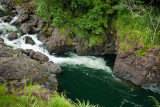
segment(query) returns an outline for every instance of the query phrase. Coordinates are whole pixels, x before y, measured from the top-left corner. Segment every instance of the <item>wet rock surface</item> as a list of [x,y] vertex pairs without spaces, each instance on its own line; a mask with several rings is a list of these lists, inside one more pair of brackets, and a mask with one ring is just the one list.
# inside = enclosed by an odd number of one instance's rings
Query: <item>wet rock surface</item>
[[8,37],[9,40],[13,40],[18,38],[18,36],[16,32],[13,32],[9,34]]
[[34,45],[35,43],[33,39],[31,37],[27,36],[25,38],[25,43],[28,44]]

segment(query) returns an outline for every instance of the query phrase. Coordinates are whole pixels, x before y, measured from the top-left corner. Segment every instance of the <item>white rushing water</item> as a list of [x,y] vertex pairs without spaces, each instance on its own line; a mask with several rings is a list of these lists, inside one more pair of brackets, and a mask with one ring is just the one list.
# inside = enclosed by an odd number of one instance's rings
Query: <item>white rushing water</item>
[[[40,52],[42,53],[49,57],[49,60],[54,62],[55,63],[62,64],[66,63],[64,64],[80,65],[87,66],[85,67],[91,68],[104,70],[108,72],[111,72],[111,70],[106,64],[105,60],[103,58],[99,58],[92,56],[79,56],[75,54],[71,53],[70,56],[71,57],[57,57],[53,55],[50,55],[43,45],[42,42],[37,39],[37,35],[35,34],[26,34],[22,36],[18,33],[19,37],[18,39],[11,41],[10,41],[7,39],[9,32],[18,31],[16,27],[12,25],[18,18],[16,15],[10,23],[7,23],[3,22],[0,18],[0,31],[3,32],[0,36],[2,38],[3,38],[5,44],[14,48],[15,49],[19,48],[26,49],[34,49],[32,50]],[[36,45],[25,44],[25,40],[26,36],[28,36],[32,38],[34,40],[35,44]]]
[[0,11],[6,12],[6,11],[0,3]]

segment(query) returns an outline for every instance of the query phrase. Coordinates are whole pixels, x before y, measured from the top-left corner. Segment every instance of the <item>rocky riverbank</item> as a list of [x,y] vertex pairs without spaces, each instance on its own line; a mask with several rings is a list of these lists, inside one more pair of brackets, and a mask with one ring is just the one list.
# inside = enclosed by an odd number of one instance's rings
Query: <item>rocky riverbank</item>
[[[70,28],[63,29],[66,31],[62,32],[58,27],[52,27],[50,23],[46,23],[39,17],[35,15],[35,9],[36,5],[35,2],[31,2],[28,0],[22,0],[23,4],[19,5],[18,5],[11,0],[2,0],[2,4],[7,8],[13,13],[18,15],[18,19],[13,24],[19,26],[21,31],[21,35],[26,34],[26,33],[33,34],[37,33],[38,35],[39,41],[40,39],[45,46],[46,44],[46,48],[50,54],[53,53],[61,53],[68,52],[68,51],[77,53],[79,55],[86,55],[103,56],[109,54],[117,54],[117,56],[114,67],[113,74],[117,77],[122,78],[126,80],[128,80],[137,85],[142,86],[150,85],[154,84],[158,85],[160,81],[160,51],[159,47],[148,49],[146,54],[141,56],[138,52],[138,50],[144,49],[143,48],[135,47],[133,50],[129,51],[126,50],[122,51],[118,51],[117,49],[121,47],[117,45],[117,42],[115,34],[116,33],[111,32],[107,33],[104,32],[104,39],[103,43],[97,43],[93,46],[89,46],[89,41],[86,37],[86,39],[81,39],[76,37],[72,37],[72,38],[68,36],[69,32],[72,32]],[[34,59],[42,61],[42,62],[47,61],[46,57],[41,58],[43,59],[38,59],[37,56],[40,56],[40,53],[35,53],[35,52],[31,50],[27,50],[23,52],[28,55],[30,57]],[[34,42],[31,37],[30,39],[28,36],[25,43],[34,44]],[[2,19],[7,22],[9,22],[11,18],[9,17],[11,16],[4,16]],[[16,35],[15,35],[8,38],[12,39],[16,37]]]
[[28,85],[31,81],[35,84],[38,84],[43,86],[51,90],[55,90],[55,91],[59,88],[57,87],[58,83],[56,78],[56,74],[61,72],[61,68],[57,65],[51,62],[48,62],[48,57],[43,54],[38,52],[34,52],[33,50],[28,50],[18,49],[14,50],[11,48],[3,44],[3,40],[1,38],[0,40],[0,82],[4,83],[8,83],[8,85],[12,85],[17,88],[22,87],[24,86],[25,82],[25,80]]
[[[24,87],[25,84],[30,84],[30,83],[34,84],[39,85],[44,88],[47,88],[53,91],[57,91],[58,89],[58,82],[56,76],[57,73],[61,73],[62,71],[60,67],[52,62],[49,62],[49,58],[45,55],[39,52],[34,51],[30,49],[22,50],[24,49],[15,49],[15,50],[8,46],[4,45],[4,41],[1,37],[0,40],[0,82],[2,83],[6,83],[8,87],[10,87],[19,88]],[[0,2],[7,8],[8,8],[9,13],[6,13],[6,10],[1,10],[0,12],[3,13],[3,17],[1,19],[5,22],[20,26],[21,31],[21,35],[19,35],[16,30],[15,32],[10,32],[14,29],[10,30],[9,28],[5,28],[6,24],[2,25],[1,24],[1,29],[0,34],[5,35],[5,33],[9,33],[7,39],[11,41],[12,41],[19,38],[17,37],[25,35],[23,34],[33,30],[33,33],[35,33],[37,27],[34,27],[37,25],[39,18],[34,18],[38,16],[27,14],[19,7],[16,8],[16,4],[12,1],[5,1],[7,0]],[[12,23],[11,21],[13,16],[7,15],[11,13],[10,12],[15,15],[17,12],[19,16],[17,20]],[[31,37],[26,37],[25,40],[26,44],[31,44],[33,46],[34,42]],[[27,21],[27,23],[23,23],[23,22]]]

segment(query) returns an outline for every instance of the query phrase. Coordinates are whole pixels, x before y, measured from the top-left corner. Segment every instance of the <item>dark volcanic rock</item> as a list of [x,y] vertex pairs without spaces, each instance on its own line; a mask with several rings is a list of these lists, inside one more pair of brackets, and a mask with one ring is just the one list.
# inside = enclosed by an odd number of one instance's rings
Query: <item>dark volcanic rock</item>
[[27,36],[26,35],[25,42],[27,44],[29,44],[34,45],[35,43],[33,39],[31,37]]
[[9,34],[8,37],[9,40],[13,40],[18,38],[18,36],[16,32],[13,32]]
[[3,16],[2,19],[4,22],[10,22],[12,19],[12,17],[8,16]]
[[[148,84],[158,83],[160,80],[160,72],[159,72],[157,67],[159,64],[159,63],[156,59],[156,57],[152,56],[146,56],[146,58],[145,58],[138,56],[130,56],[126,54],[123,52],[120,53],[119,52],[115,62],[113,73],[116,77],[122,78],[126,80],[128,80],[134,83],[134,84],[142,86]],[[121,57],[124,56],[126,57]]]
[[55,74],[63,72],[62,71],[60,67],[52,62],[45,62],[43,65],[47,67],[50,71],[51,74]]
[[[43,64],[40,63],[40,62],[30,58],[28,58],[23,50],[24,49],[18,49],[14,50],[1,44],[0,45],[0,82],[5,82],[9,85],[11,83],[12,83],[14,87],[18,88],[19,87],[23,87],[26,80],[27,84],[31,82],[31,80],[33,84],[37,84],[44,85],[50,89],[52,90],[56,90],[58,89],[57,87],[58,83],[56,79],[56,75],[52,74],[51,76],[51,71],[53,74],[53,70],[55,70],[55,73],[60,72],[61,72],[61,70],[57,65],[52,63],[46,62]],[[53,69],[50,69],[51,68]]]
[[46,87],[51,90],[58,90],[57,86],[58,84],[58,80],[57,82],[56,75],[55,74],[51,74],[51,76],[49,78],[49,82],[46,83]]
[[73,51],[72,52],[75,50],[75,46],[74,45],[69,43],[67,39],[67,36],[63,34],[61,34],[58,32],[58,28],[56,27],[55,26],[54,33],[53,31],[52,36],[46,44],[46,48],[49,52],[50,53],[61,53],[69,51]]
[[46,45],[47,42],[49,41],[47,37],[46,39],[46,36],[44,34],[40,34],[39,33],[38,38],[42,43]]
[[0,2],[2,3],[5,8],[13,10],[11,9],[15,9],[16,4],[12,1],[14,0],[1,0]]
[[[42,40],[46,40],[42,42],[46,45],[46,49],[50,52],[48,53],[63,53],[68,51],[71,52],[75,52],[79,55],[87,55],[102,56],[108,54],[115,54],[117,50],[116,49],[116,44],[114,40],[115,39],[111,39],[113,36],[114,35],[110,35],[110,40],[108,39],[108,35],[106,35],[106,37],[103,43],[99,44],[97,42],[94,46],[90,46],[90,43],[88,39],[80,39],[76,37],[72,38],[68,36],[66,36],[70,33],[71,29],[70,28],[66,28],[66,32],[65,33],[61,33],[57,27],[55,27],[52,33],[52,36],[48,38],[44,39],[45,36],[41,35],[40,34],[40,39]],[[44,42],[48,42],[46,43],[45,43]]]
[[35,52],[34,56],[33,57],[34,59],[45,62],[50,60],[49,59],[46,55],[45,55],[39,52]]
[[25,23],[21,25],[20,30],[24,33],[31,33],[31,29],[29,25],[30,24]]
[[22,6],[16,6],[16,10],[19,16],[20,15],[26,14],[26,11],[24,7]]
[[28,20],[29,18],[28,14],[25,14],[21,15],[15,23],[19,23],[17,24],[22,23]]
[[29,55],[32,59],[33,58],[35,54],[35,51],[31,51]]
[[29,56],[31,51],[34,51],[31,49],[27,49],[23,51],[25,52],[24,53]]

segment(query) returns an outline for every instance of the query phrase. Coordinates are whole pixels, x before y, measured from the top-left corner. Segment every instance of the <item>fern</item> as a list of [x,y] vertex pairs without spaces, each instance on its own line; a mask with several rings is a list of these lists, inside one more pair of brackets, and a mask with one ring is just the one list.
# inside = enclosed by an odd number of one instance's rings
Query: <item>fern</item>
[[148,97],[150,98],[154,101],[155,105],[153,106],[157,107],[160,107],[160,105],[158,101],[157,101],[155,97],[151,96]]

